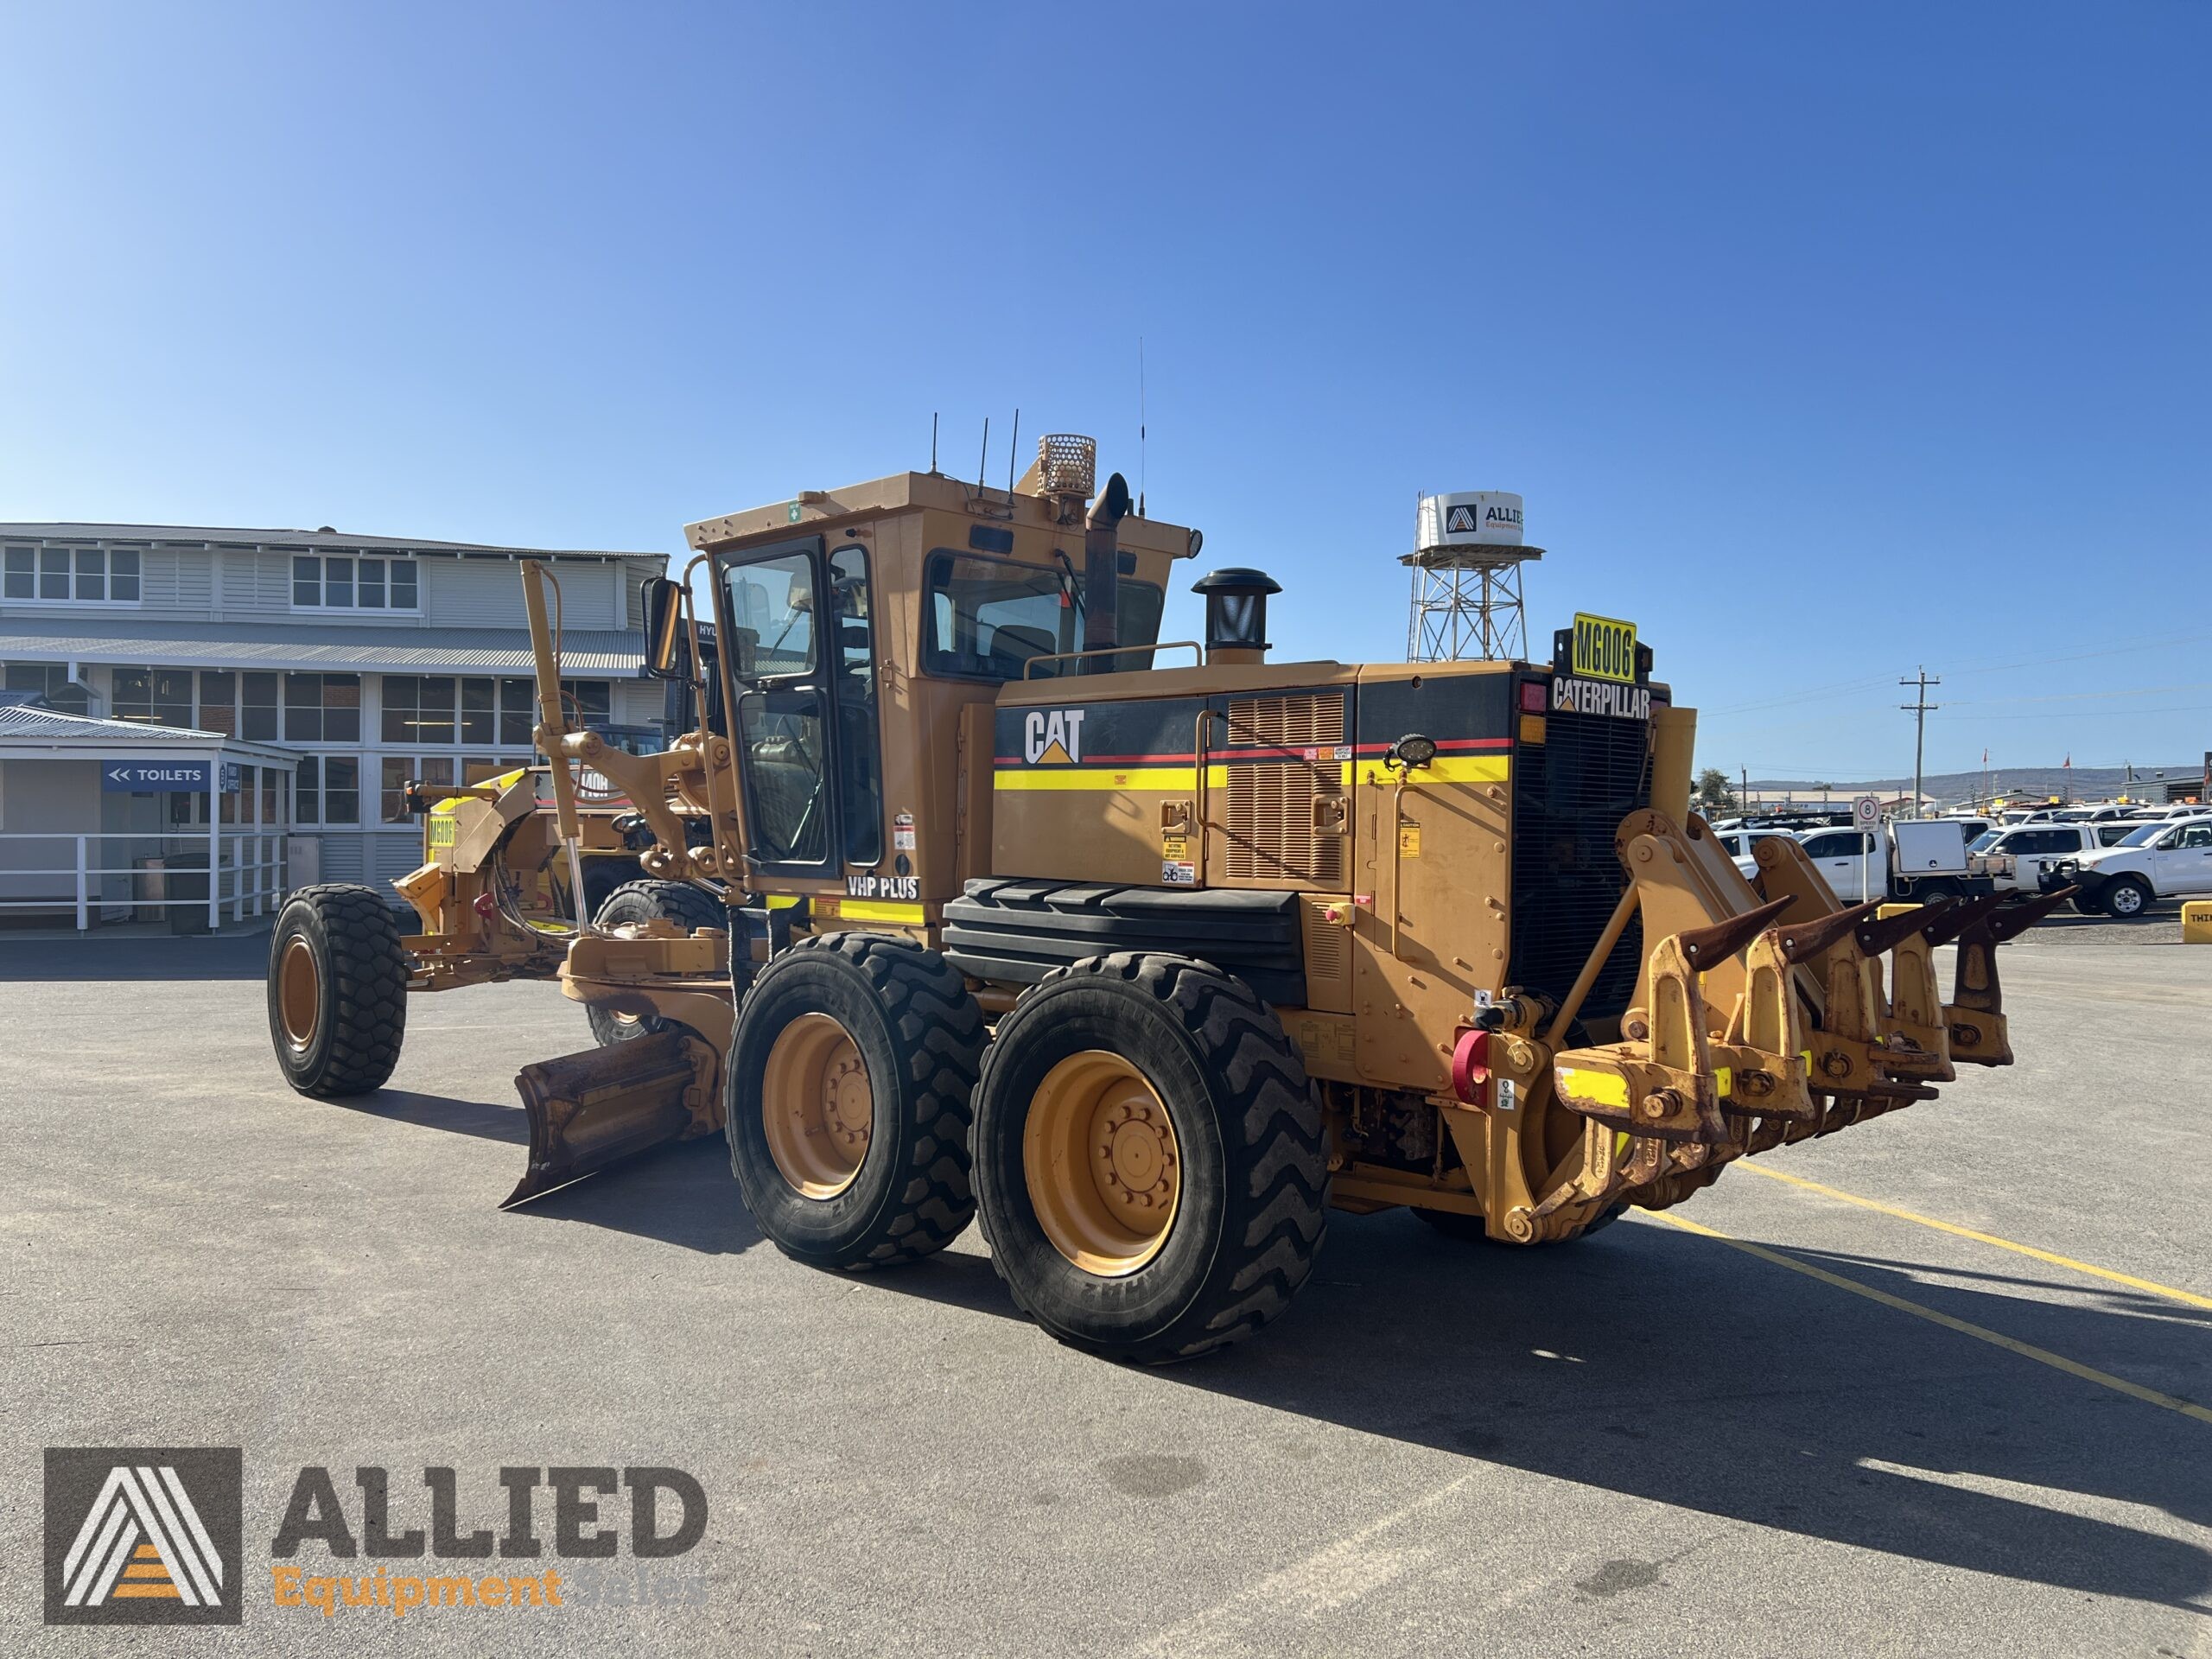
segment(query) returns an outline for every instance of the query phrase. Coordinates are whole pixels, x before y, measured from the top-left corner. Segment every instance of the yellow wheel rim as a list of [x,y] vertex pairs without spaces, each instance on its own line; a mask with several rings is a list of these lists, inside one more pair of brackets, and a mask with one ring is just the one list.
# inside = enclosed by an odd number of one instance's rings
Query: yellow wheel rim
[[320,975],[312,948],[305,938],[296,936],[287,944],[279,963],[278,996],[281,1021],[289,1041],[296,1047],[305,1048],[314,1039],[321,997]]
[[1160,1253],[1172,1229],[1180,1192],[1180,1149],[1166,1107],[1141,1071],[1122,1056],[1096,1050],[1081,1052],[1055,1065],[1039,1085],[1025,1126],[1023,1155],[1027,1189],[1040,1225],[1051,1243],[1071,1263],[1088,1273],[1110,1277],[1133,1274]]
[[849,1188],[865,1160],[872,1130],[873,1095],[863,1058],[845,1028],[834,1017],[819,1013],[801,1015],[779,1034],[772,1046],[764,1072],[761,1107],[765,1133],[772,1160],[787,1183],[805,1198],[826,1201]]

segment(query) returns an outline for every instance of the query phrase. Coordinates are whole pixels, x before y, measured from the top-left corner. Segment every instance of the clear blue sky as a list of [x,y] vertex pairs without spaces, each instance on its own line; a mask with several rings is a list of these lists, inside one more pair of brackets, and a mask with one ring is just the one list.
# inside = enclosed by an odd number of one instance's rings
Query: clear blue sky
[[986,415],[1002,479],[1007,423],[1098,435],[1104,462],[1137,476],[1138,338],[1147,342],[1151,509],[1206,530],[1208,559],[1274,571],[1279,656],[1402,657],[1415,492],[1500,486],[1526,494],[1530,537],[1553,550],[1529,580],[1534,633],[1582,607],[1635,619],[1700,725],[1700,760],[1761,774],[1836,777],[1910,768],[1911,726],[1893,680],[1921,662],[1944,677],[1929,767],[2180,760],[2212,747],[2212,569],[2206,562],[2212,296],[2212,7],[2172,0],[2106,5],[1004,6],[15,5],[0,13],[10,99],[0,168],[0,517],[302,525],[530,543],[677,550],[684,521],[925,463],[933,410],[950,467],[973,469]]

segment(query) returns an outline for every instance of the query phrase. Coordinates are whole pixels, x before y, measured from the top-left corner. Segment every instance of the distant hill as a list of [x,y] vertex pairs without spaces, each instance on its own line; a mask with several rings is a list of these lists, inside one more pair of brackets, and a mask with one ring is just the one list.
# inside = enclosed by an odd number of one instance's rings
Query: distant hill
[[[2133,798],[2163,802],[2168,781],[2196,781],[2202,777],[2201,763],[2134,766],[2133,785],[2126,785],[2126,771],[2119,767],[2026,767],[1925,774],[1922,786],[1928,796],[1944,802],[1967,800],[1993,786],[2010,799],[2040,799],[2054,795],[2077,798],[2105,799],[2118,796],[2125,788]],[[1907,776],[1832,782],[1828,793],[1842,800],[1859,792],[1884,794],[1910,791],[1912,779]],[[1764,790],[1790,789],[1801,798],[1821,792],[1800,779],[1753,780],[1751,787]]]

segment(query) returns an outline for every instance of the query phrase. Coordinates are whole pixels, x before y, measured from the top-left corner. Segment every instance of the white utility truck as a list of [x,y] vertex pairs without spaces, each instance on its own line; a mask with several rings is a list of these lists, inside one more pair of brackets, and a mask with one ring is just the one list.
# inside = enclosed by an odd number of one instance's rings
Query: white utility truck
[[1986,893],[1995,889],[1985,859],[1968,852],[1965,824],[1955,819],[1886,822],[1872,829],[1836,829],[1811,831],[1796,837],[1807,855],[1846,903],[1883,899],[1918,902],[1940,897]]

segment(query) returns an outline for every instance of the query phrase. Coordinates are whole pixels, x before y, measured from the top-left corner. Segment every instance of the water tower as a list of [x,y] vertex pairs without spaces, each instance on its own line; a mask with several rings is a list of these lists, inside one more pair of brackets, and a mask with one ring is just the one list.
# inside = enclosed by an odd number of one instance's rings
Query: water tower
[[1422,496],[1418,504],[1416,550],[1399,561],[1413,570],[1408,661],[1512,660],[1527,656],[1522,571],[1524,565],[1541,558],[1544,550],[1523,543],[1522,497],[1510,492],[1485,491]]

